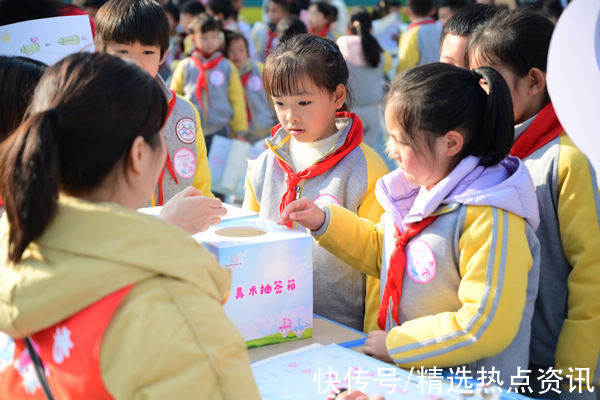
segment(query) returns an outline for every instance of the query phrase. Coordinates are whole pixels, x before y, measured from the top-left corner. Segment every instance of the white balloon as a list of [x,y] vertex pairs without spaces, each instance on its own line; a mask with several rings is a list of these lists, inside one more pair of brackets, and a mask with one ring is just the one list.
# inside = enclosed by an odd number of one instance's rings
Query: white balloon
[[566,7],[557,23],[550,44],[547,69],[547,86],[554,107],[562,126],[575,143],[589,158],[596,172],[600,172],[600,0],[574,0]]

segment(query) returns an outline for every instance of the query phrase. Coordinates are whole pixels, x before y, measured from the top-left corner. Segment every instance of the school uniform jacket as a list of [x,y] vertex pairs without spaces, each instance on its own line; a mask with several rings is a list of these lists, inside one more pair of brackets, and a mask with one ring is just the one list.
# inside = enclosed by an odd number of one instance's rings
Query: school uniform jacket
[[265,139],[270,131],[271,127],[277,123],[273,109],[269,101],[263,85],[262,76],[264,67],[260,64],[249,60],[241,67],[239,71],[246,97],[246,102],[248,110],[248,118],[249,134],[257,138]]
[[450,174],[428,192],[407,182],[400,168],[385,176],[377,185],[377,198],[386,211],[379,224],[356,218],[340,207],[330,205],[325,208],[327,216],[324,226],[313,233],[320,245],[338,255],[352,266],[373,276],[380,275],[382,288],[386,285],[389,259],[395,247],[395,225],[404,230],[407,225],[436,214],[438,219],[410,240],[406,248],[407,262],[403,278],[397,326],[389,309],[386,322],[388,353],[400,367],[428,368],[467,365],[473,376],[483,366],[488,372],[493,365],[500,372],[505,384],[510,385],[510,375],[516,375],[517,367],[527,368],[531,321],[537,290],[539,267],[539,244],[533,232],[539,221],[533,185],[524,165],[517,158],[508,158],[497,166],[485,168],[478,166],[479,158],[468,156]]
[[[175,100],[172,93],[161,78],[157,75],[156,79],[161,86],[169,103],[175,101],[173,108],[161,132],[164,138],[172,168],[165,167],[163,175],[162,186],[165,202],[189,185],[193,186],[202,191],[203,195],[212,197],[211,188],[211,177],[208,163],[207,152],[199,114],[195,107],[187,100],[178,94]],[[158,186],[154,194],[154,205],[158,196]]]
[[547,368],[551,366],[562,370],[565,375],[570,373],[569,368],[589,368],[589,377],[598,390],[600,383],[600,305],[599,297],[600,279],[600,199],[595,172],[588,160],[567,135],[563,134],[523,159],[535,183],[541,218],[541,223],[536,233],[541,244],[541,262],[540,289],[534,317],[531,350],[531,363],[536,366]]
[[[202,112],[202,128],[206,136],[221,130],[229,125],[234,133],[246,133],[248,129],[244,94],[239,74],[235,66],[230,60],[223,58],[218,65],[211,69],[206,71],[206,81],[208,88],[207,94],[203,95],[204,99],[199,99],[196,95],[197,82],[199,70],[189,56],[178,64],[172,76],[170,87],[178,94],[182,95]],[[203,62],[215,59],[222,54],[218,52],[207,59],[199,56]]]
[[441,26],[439,23],[430,18],[426,18],[421,20],[416,21],[410,25],[407,31],[401,34],[399,43],[398,54],[398,62],[397,71],[400,72],[417,66],[439,61],[440,48]]
[[[359,216],[377,221],[383,211],[375,199],[374,191],[376,180],[387,172],[387,167],[381,158],[369,147],[362,143],[348,154],[327,172],[300,183],[297,198],[307,197],[322,205],[330,203],[341,205]],[[335,256],[315,244],[313,251],[314,285],[314,312],[359,330],[363,330],[363,320],[365,312],[365,275],[352,268]],[[279,220],[279,208],[282,197],[286,190],[286,175],[277,162],[277,157],[291,165],[289,150],[290,137],[283,129],[279,129],[273,137],[267,140],[269,148],[254,161],[249,162],[244,203],[244,208],[259,212],[260,216],[275,221]],[[345,126],[341,135],[331,149],[322,158],[336,151],[345,141],[350,128],[350,119],[344,119]]]

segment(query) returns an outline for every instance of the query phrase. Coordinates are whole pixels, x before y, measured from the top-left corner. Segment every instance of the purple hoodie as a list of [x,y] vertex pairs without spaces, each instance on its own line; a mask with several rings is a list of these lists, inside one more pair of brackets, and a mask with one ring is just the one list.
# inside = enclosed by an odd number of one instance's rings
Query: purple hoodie
[[535,231],[539,223],[539,213],[534,184],[526,167],[518,158],[509,156],[496,165],[488,167],[479,166],[479,157],[467,156],[444,178],[429,191],[410,182],[405,178],[403,169],[399,168],[382,177],[377,183],[375,194],[382,207],[393,216],[395,223],[403,232],[407,225],[420,221],[433,213],[440,205],[456,203],[468,205],[491,206],[506,210],[523,218]]

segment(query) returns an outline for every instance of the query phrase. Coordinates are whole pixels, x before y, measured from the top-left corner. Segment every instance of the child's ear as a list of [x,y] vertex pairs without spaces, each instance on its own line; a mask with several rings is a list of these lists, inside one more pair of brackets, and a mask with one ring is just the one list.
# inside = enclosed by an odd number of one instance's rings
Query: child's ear
[[537,96],[541,94],[544,95],[546,88],[546,73],[543,71],[535,67],[534,67],[529,70],[527,77],[528,87],[528,94],[533,97]]
[[169,49],[170,48],[167,48],[164,53],[159,63],[160,66],[162,66],[166,59],[168,55]]
[[341,109],[344,104],[346,100],[347,94],[346,87],[342,84],[338,84],[334,93],[334,101],[336,106],[336,110],[337,110]]
[[463,135],[459,132],[455,130],[452,130],[447,132],[444,136],[444,154],[448,157],[453,157],[460,153],[462,149],[464,144],[464,140]]

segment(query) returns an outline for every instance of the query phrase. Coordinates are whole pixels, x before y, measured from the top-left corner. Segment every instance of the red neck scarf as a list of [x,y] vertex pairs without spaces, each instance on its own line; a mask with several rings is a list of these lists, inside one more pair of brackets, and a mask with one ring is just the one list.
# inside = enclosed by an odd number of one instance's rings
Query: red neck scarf
[[203,92],[206,91],[208,101],[210,101],[209,97],[208,86],[206,80],[206,71],[211,69],[217,66],[225,56],[222,54],[218,57],[212,60],[207,61],[203,62],[197,55],[193,54],[192,53],[191,58],[197,68],[199,72],[197,80],[196,92],[195,93],[199,103],[205,113],[206,111],[202,102],[203,96]]
[[270,31],[270,29],[267,33],[267,40],[265,48],[264,57],[262,58],[266,58],[269,54],[272,48],[273,48],[273,44],[276,37],[277,39],[277,32],[275,31]]
[[309,33],[312,35],[315,35],[321,37],[325,37],[328,35],[329,31],[330,25],[328,24],[318,32],[316,32],[313,28],[309,29]]
[[[164,173],[164,168],[166,167],[177,185],[178,182],[171,162],[169,153],[167,148],[167,151],[165,165],[159,177],[158,184],[158,200],[157,205],[161,207],[164,203],[163,183]],[[168,103],[168,110],[167,115],[165,120],[165,124],[169,119],[171,115],[177,100],[176,93],[172,90],[170,90],[172,96]],[[164,123],[163,126],[164,129]]]
[[436,22],[434,19],[430,18],[426,18],[420,21],[414,22],[409,25],[408,29],[411,29],[417,26],[431,24]]
[[[286,191],[283,196],[280,205],[280,213],[284,210],[286,206],[295,200],[296,196],[296,187],[300,181],[312,178],[326,172],[353,150],[362,143],[363,135],[363,129],[361,121],[356,114],[347,112],[337,112],[336,118],[351,118],[352,124],[344,143],[338,150],[331,154],[321,161],[299,172],[294,172],[293,168],[284,161],[277,157],[277,162],[286,174]],[[272,128],[272,137],[281,128],[281,124]],[[292,222],[288,221],[287,226],[292,228]]]
[[553,108],[552,103],[548,103],[538,114],[527,129],[522,133],[512,147],[510,154],[522,159],[530,155],[534,152],[559,136],[564,130],[559,121]]
[[380,329],[385,330],[386,321],[388,312],[390,296],[392,299],[393,308],[392,311],[392,316],[398,325],[400,325],[398,318],[398,310],[401,294],[404,271],[406,266],[406,260],[405,247],[412,238],[420,233],[435,220],[438,216],[430,216],[417,223],[411,224],[402,234],[396,226],[396,239],[395,248],[391,256],[388,268],[387,278],[377,320]]

